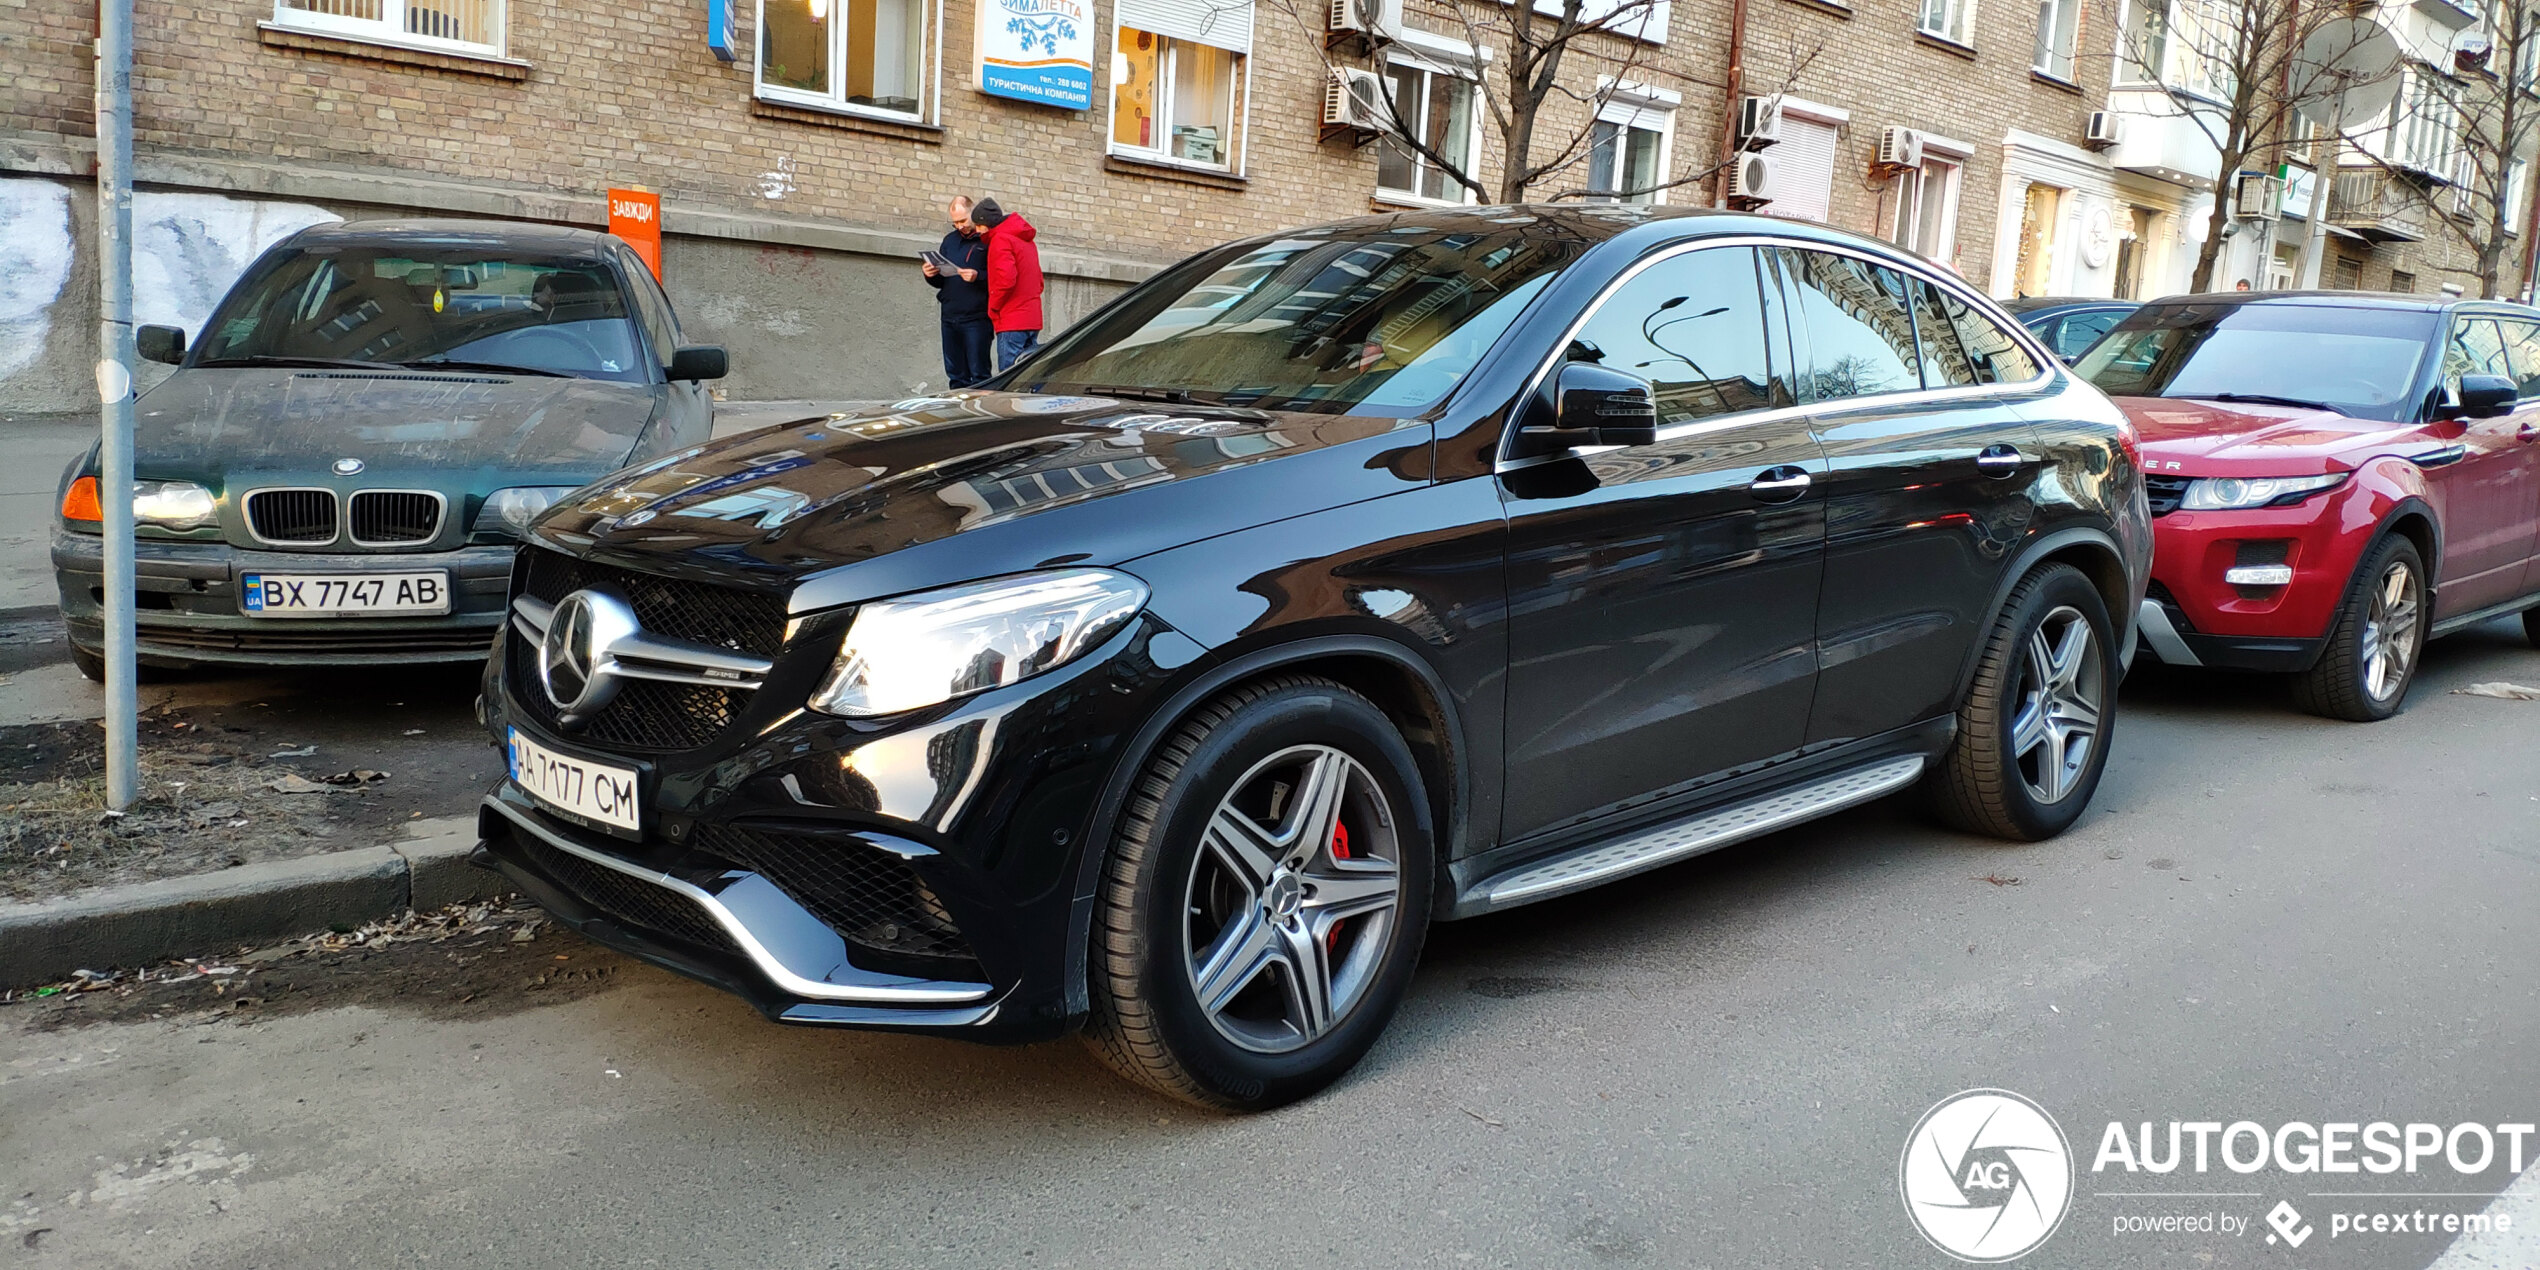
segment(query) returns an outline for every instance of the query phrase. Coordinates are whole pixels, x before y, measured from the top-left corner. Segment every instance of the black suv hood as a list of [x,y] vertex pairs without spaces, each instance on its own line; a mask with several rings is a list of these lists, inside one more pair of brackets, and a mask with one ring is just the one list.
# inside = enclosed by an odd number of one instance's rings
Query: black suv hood
[[1096,397],[963,393],[799,421],[687,451],[610,477],[555,508],[532,534],[547,546],[628,567],[775,592],[817,575],[824,584],[796,597],[797,611],[1039,567],[1114,564],[1172,546],[1407,489],[1428,479],[1430,429],[1419,420],[1156,405]]

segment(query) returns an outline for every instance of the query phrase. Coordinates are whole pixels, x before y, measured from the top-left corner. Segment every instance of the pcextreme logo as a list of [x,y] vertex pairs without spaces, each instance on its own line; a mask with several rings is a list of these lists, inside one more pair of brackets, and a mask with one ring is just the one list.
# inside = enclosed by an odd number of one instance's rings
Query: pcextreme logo
[[2054,1233],[2069,1210],[2074,1187],[2072,1154],[2061,1128],[2043,1108],[2022,1095],[1999,1089],[1972,1089],[1950,1096],[1926,1112],[1910,1134],[1900,1159],[1900,1191],[1910,1219],[1924,1238],[1949,1256],[1973,1263],[2013,1262],[2040,1246]]

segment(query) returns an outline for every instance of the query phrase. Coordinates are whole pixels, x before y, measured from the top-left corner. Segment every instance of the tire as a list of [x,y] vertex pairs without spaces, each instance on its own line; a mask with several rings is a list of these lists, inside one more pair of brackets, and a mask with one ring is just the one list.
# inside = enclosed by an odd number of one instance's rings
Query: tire
[[1246,685],[1208,703],[1172,733],[1137,778],[1097,892],[1087,1042],[1102,1060],[1129,1080],[1183,1101],[1234,1112],[1267,1110],[1316,1093],[1350,1070],[1372,1046],[1406,993],[1428,925],[1435,841],[1420,771],[1398,729],[1367,699],[1328,679],[1289,674]]
[[105,683],[106,669],[102,653],[73,645],[71,650],[73,662],[80,673],[92,682]]
[[2527,640],[2536,648],[2540,648],[2540,607],[2523,611],[2522,620]]
[[2115,720],[2117,671],[2111,626],[2103,599],[2085,576],[2070,566],[2050,563],[2027,576],[2015,587],[1988,635],[1971,689],[1957,712],[1957,734],[1928,782],[1934,808],[1944,821],[1962,830],[2015,841],[2039,841],[2063,833],[2087,807],[2103,774]]
[[[2322,717],[2357,722],[2380,721],[2398,713],[2421,660],[2430,613],[2422,558],[2412,541],[2392,534],[2370,549],[2359,564],[2319,662],[2293,679],[2294,699],[2303,710]],[[2395,650],[2395,667],[2388,656]]]

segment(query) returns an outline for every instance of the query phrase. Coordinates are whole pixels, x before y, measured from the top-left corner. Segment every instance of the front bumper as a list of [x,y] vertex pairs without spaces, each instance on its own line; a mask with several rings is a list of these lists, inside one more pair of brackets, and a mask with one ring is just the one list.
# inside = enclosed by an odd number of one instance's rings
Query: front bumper
[[[2316,663],[2360,552],[2372,539],[2374,505],[2352,479],[2341,487],[2288,507],[2206,512],[2176,511],[2154,519],[2153,583],[2139,613],[2145,626],[2142,644],[2168,663],[2246,670],[2299,672]],[[2235,585],[2228,576],[2235,567],[2289,565],[2293,580],[2280,586]]]
[[517,626],[502,633],[486,670],[486,721],[498,744],[515,729],[549,751],[637,768],[644,829],[639,835],[577,826],[504,780],[480,810],[481,855],[562,920],[605,943],[743,997],[776,1022],[924,1031],[995,1043],[1043,1040],[1074,1028],[1085,1011],[1081,944],[1090,893],[1081,869],[1103,791],[1145,712],[1156,708],[1173,676],[1147,656],[1149,641],[1169,628],[1149,617],[1073,664],[1010,687],[884,721],[844,720],[801,708],[835,653],[845,614],[805,618],[765,679],[706,745],[650,752],[560,728],[513,696],[511,679],[531,664]]
[[[250,550],[215,541],[177,541],[141,538],[135,544],[137,655],[148,664],[351,665],[482,661],[503,616],[515,547],[501,543],[434,552],[334,553]],[[446,569],[453,589],[451,613],[425,617],[279,619],[252,617],[240,611],[237,579],[247,572],[358,572]],[[103,540],[56,527],[50,549],[62,614],[74,645],[94,650],[103,644]]]

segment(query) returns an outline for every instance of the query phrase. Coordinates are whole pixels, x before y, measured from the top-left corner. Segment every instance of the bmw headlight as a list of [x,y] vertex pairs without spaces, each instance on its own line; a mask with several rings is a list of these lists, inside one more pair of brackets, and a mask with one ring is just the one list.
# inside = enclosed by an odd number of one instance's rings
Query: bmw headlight
[[473,525],[474,532],[501,534],[516,538],[524,537],[531,522],[579,486],[537,486],[532,487],[512,487],[496,490],[486,498]]
[[207,488],[189,481],[135,481],[133,489],[134,523],[175,531],[193,530],[214,523],[217,511],[214,496]]
[[1070,569],[1010,576],[866,604],[857,611],[832,670],[809,704],[823,712],[852,717],[871,717],[907,711],[1022,680],[1066,664],[1099,645],[1137,615],[1148,601],[1148,586],[1133,577],[1103,569]]
[[2296,503],[2313,493],[2333,487],[2345,479],[2344,472],[2316,476],[2268,478],[2210,477],[2191,481],[2180,506],[2187,510],[2235,510]]

